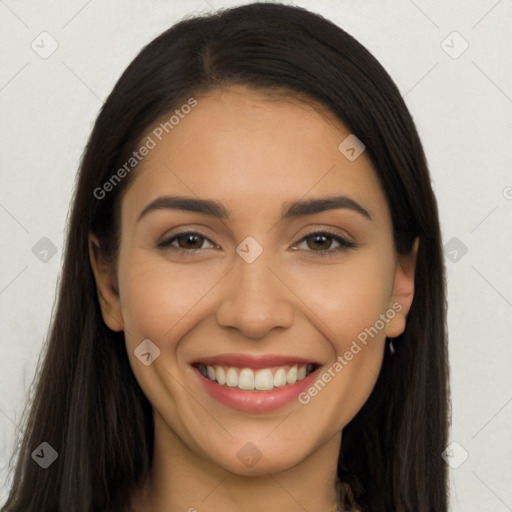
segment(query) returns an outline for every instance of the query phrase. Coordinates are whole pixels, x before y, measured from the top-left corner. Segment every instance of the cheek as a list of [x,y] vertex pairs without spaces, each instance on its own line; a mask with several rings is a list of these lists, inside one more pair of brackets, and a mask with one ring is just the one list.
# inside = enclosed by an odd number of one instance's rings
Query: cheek
[[143,250],[135,251],[128,261],[119,267],[119,277],[121,285],[121,300],[126,334],[130,344],[139,342],[145,338],[154,339],[157,344],[177,338],[172,332],[181,333],[189,322],[200,313],[202,300],[215,285],[221,275],[217,271],[204,268],[199,265],[179,265],[160,258],[149,257]]
[[296,276],[297,289],[301,290],[301,298],[309,307],[311,321],[322,333],[331,346],[332,359],[325,366],[315,382],[302,396],[303,402],[310,402],[312,416],[325,415],[333,429],[343,429],[353,418],[365,403],[375,386],[381,367],[385,344],[385,321],[388,303],[392,287],[393,267],[392,260],[385,261],[373,253],[366,253],[338,265],[311,266],[308,271]]
[[[379,256],[386,253],[382,251],[368,251],[350,255],[343,263],[327,265],[312,265],[295,276],[296,289],[300,291],[300,297],[319,320],[316,324],[323,327],[323,332],[332,342],[338,354],[348,348],[351,340],[356,339],[360,333],[373,326],[387,309],[393,281],[393,257],[385,258]],[[382,327],[379,322],[378,327]]]
[[[281,268],[281,274],[307,308],[303,311],[313,313],[311,320],[319,329],[323,329],[327,338],[337,342],[336,353],[343,351],[348,339],[353,339],[366,328],[373,326],[381,313],[385,311],[392,283],[391,274],[393,269],[390,259],[375,256],[386,252],[373,250],[354,254],[338,264],[304,263]],[[169,331],[182,332],[188,323],[198,316],[208,301],[208,295],[228,269],[208,262],[191,265],[179,264],[160,258],[149,257],[146,250],[133,251],[130,257],[120,261],[119,274],[121,289],[121,298],[126,335],[134,344],[145,338],[169,341]],[[304,307],[297,303],[298,308]]]

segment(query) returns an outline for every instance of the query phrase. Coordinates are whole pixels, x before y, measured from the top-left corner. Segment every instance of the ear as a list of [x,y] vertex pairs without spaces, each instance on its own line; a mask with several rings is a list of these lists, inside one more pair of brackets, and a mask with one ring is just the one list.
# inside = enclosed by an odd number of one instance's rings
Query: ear
[[414,295],[414,279],[417,255],[420,238],[416,237],[410,253],[403,255],[399,255],[398,263],[396,269],[392,296],[388,307],[397,313],[386,325],[385,332],[386,337],[393,338],[397,337],[404,332],[406,324],[406,318],[411,306]]
[[118,290],[117,281],[113,275],[112,269],[107,266],[102,260],[100,250],[100,245],[97,237],[90,232],[88,236],[89,257],[96,283],[96,288],[104,322],[112,331],[122,331],[124,328],[124,324]]

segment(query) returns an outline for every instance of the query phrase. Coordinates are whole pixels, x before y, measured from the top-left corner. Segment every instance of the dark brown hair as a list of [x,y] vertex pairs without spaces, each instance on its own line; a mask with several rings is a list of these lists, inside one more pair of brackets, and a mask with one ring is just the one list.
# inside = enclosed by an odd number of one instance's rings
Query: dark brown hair
[[[375,58],[355,39],[333,23],[302,8],[264,3],[243,6],[181,21],[149,43],[123,73],[100,111],[82,158],[68,224],[62,276],[42,366],[38,370],[34,394],[27,403],[28,414],[5,512],[78,512],[127,510],[130,494],[149,471],[152,459],[153,433],[152,408],[133,375],[126,352],[123,333],[113,332],[103,322],[88,252],[88,231],[98,236],[103,256],[115,266],[120,233],[120,203],[136,169],[99,200],[94,193],[125,163],[151,124],[192,96],[238,83],[269,91],[282,89],[323,104],[364,143],[387,198],[393,222],[395,247],[400,254],[410,252],[414,236],[420,238],[415,277],[415,293],[404,333],[393,341],[396,354],[386,351],[380,376],[369,399],[344,430],[337,475],[350,485],[359,506],[366,511],[447,512],[447,473],[441,454],[446,445],[448,424],[448,378],[446,332],[446,284],[437,207],[423,150],[416,128],[396,85]],[[58,452],[58,459],[46,470],[32,461],[31,452],[45,440]]]

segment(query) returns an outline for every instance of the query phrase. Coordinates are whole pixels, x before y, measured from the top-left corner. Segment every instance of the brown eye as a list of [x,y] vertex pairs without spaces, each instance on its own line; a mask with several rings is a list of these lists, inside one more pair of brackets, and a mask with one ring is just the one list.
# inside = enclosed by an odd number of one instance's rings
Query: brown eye
[[178,247],[186,249],[200,249],[203,243],[204,238],[198,235],[194,234],[188,234],[186,235],[180,236],[175,239],[178,241]]
[[[356,247],[356,244],[345,239],[335,234],[327,232],[315,232],[309,234],[300,241],[300,243],[306,242],[307,249],[311,249],[307,252],[314,252],[323,255],[335,253]],[[331,248],[333,243],[337,243],[338,247]]]
[[[170,237],[164,239],[158,243],[157,247],[162,248],[168,247],[170,246],[178,250],[193,252],[201,249],[205,241],[211,242],[209,239],[203,236],[199,233],[193,232],[187,232],[183,233],[179,233]],[[173,243],[177,241],[177,244]]]
[[316,234],[308,237],[307,239],[307,244],[310,249],[316,249],[325,250],[329,249],[333,241],[333,237],[322,234]]

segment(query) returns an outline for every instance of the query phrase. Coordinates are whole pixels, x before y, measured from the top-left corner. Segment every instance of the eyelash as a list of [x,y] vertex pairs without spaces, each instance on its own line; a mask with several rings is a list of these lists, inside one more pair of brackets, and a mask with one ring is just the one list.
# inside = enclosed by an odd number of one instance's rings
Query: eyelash
[[[357,244],[351,242],[340,236],[328,231],[314,231],[305,236],[298,242],[299,244],[316,235],[323,235],[334,240],[340,244],[340,246],[336,248],[317,251],[311,250],[306,250],[306,252],[311,252],[323,256],[333,256],[348,249],[357,248]],[[192,231],[187,231],[178,233],[171,236],[160,241],[157,245],[158,248],[170,248],[172,242],[182,237],[189,235],[195,235],[206,240],[215,245],[209,238],[198,232]],[[171,249],[183,253],[190,253],[194,254],[204,249],[186,249],[173,246]]]

